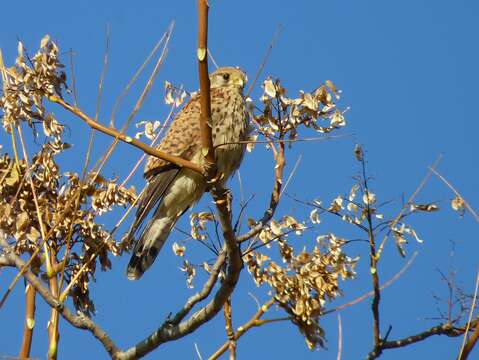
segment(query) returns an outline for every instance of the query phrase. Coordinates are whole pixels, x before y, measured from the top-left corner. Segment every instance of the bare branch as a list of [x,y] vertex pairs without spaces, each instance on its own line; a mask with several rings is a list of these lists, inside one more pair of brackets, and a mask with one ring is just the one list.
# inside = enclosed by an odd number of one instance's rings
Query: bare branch
[[198,0],[198,43],[197,54],[200,89],[200,104],[201,106],[200,123],[202,151],[205,161],[204,170],[207,175],[207,179],[210,180],[214,177],[216,171],[215,164],[215,152],[212,139],[211,116],[211,105],[210,82],[208,70],[208,59],[207,54],[208,44],[207,40],[208,30],[208,13],[209,7],[206,0]]
[[29,270],[24,261],[11,251],[6,240],[6,235],[0,230],[0,243],[4,248],[5,251],[9,251],[6,255],[15,265],[16,268],[24,271],[23,275],[27,281],[31,284],[47,303],[51,307],[59,312],[62,317],[75,327],[90,331],[102,344],[108,353],[113,357],[119,350],[108,334],[89,318],[83,315],[79,315],[77,316],[70,312],[67,307],[57,300],[53,295],[33,273]]
[[247,92],[246,98],[247,97],[249,97],[254,88],[255,85],[260,75],[266,64],[271,52],[273,49],[276,43],[277,39],[279,35],[282,30],[282,26],[280,24],[276,30],[271,40],[262,62],[257,71],[255,77],[250,86]]
[[234,338],[234,332],[232,322],[232,314],[231,301],[231,297],[229,297],[225,303],[224,306],[224,312],[225,324],[226,334],[228,339],[229,345],[229,353],[230,351],[229,358],[231,360],[235,360],[236,358],[236,342]]
[[217,259],[212,269],[209,277],[202,289],[202,290],[191,296],[183,307],[175,316],[172,321],[173,324],[177,324],[180,323],[196,304],[208,297],[211,291],[216,283],[219,273],[226,260],[226,251],[222,250],[219,254]]
[[[327,311],[322,312],[322,315],[326,315],[334,312],[339,311],[356,304],[374,295],[374,291],[369,291],[361,296],[345,304],[336,307],[330,310],[325,310]],[[396,274],[383,284],[380,286],[380,290],[382,290],[390,285],[400,278],[405,271],[410,267],[417,256],[418,252],[416,251],[411,258]]]
[[479,317],[475,320],[476,326],[475,324],[475,329],[473,333],[467,342],[462,350],[461,357],[460,355],[459,360],[466,360],[468,357],[470,353],[477,343],[479,339],[479,327],[478,323],[479,321]]
[[[272,298],[263,304],[253,316],[252,318],[238,328],[234,336],[234,341],[236,341],[248,331],[254,327],[260,326],[265,323],[260,321],[261,318],[269,309],[275,302],[274,298]],[[228,339],[208,360],[216,360],[228,349],[230,341]]]
[[[104,80],[108,66],[109,58],[109,53],[110,31],[110,26],[108,23],[107,26],[105,40],[105,50],[104,54],[102,71],[101,72],[98,87],[97,101],[96,106],[95,121],[98,122],[101,106],[101,101],[103,93],[103,88]],[[93,141],[95,133],[95,129],[91,129],[89,137],[88,146],[85,157],[85,163],[83,169],[83,173],[82,177],[84,178],[87,172],[87,169],[90,162],[91,154],[93,147]]]
[[369,244],[370,266],[370,270],[373,289],[373,299],[371,305],[373,316],[373,330],[374,348],[380,355],[381,351],[380,345],[381,343],[380,324],[380,318],[379,305],[381,297],[378,272],[378,263],[379,257],[377,253],[375,234],[373,228],[372,213],[370,205],[370,199],[369,195],[370,193],[368,185],[368,178],[366,172],[366,168],[364,156],[360,156],[359,160],[360,160],[362,168],[362,178],[364,189],[363,191],[365,195],[366,203],[367,225]]
[[[433,327],[420,333],[413,335],[409,336],[406,338],[397,340],[389,341],[385,341],[381,343],[381,350],[392,349],[396,348],[403,347],[422,341],[434,335],[445,335],[449,337],[454,337],[461,336],[465,332],[465,328],[457,328],[453,327],[450,323],[445,323]],[[379,354],[376,349],[369,353],[367,357],[368,360],[375,359],[379,357],[380,353]],[[474,326],[477,327],[477,322],[478,321],[474,322]]]
[[31,285],[27,284],[25,292],[25,300],[26,298],[25,307],[25,320],[23,336],[21,348],[19,354],[19,358],[30,358],[30,353],[32,340],[34,327],[35,323],[34,316],[35,318],[35,304],[36,292],[35,288]]
[[111,114],[110,121],[110,127],[114,127],[115,117],[118,110],[123,100],[126,96],[131,88],[134,84],[147,65],[151,60],[160,47],[165,41],[165,47],[171,35],[174,27],[174,20],[169,25],[167,30],[153,48],[150,53],[142,64],[135,73],[121,93],[116,100]]
[[[433,171],[439,164],[442,159],[442,154],[440,154],[432,166],[433,167],[429,167],[429,171],[414,192],[409,198],[400,211],[390,226],[392,228],[401,220],[404,213],[409,205],[413,202],[416,197],[424,187],[429,180],[431,176]],[[378,250],[378,254],[380,255],[389,236],[386,235],[379,246]]]
[[260,233],[264,227],[272,218],[274,214],[280,199],[282,185],[283,179],[283,172],[285,164],[284,146],[283,142],[278,144],[279,150],[275,155],[276,164],[275,169],[275,180],[273,188],[270,199],[270,203],[268,209],[264,213],[263,217],[259,220],[257,224],[251,228],[248,232],[238,237],[237,240],[240,243],[246,241]]
[[190,161],[182,159],[182,158],[165,153],[149,146],[138,140],[124,134],[112,128],[107,127],[97,122],[83,112],[78,108],[69,104],[60,98],[51,96],[49,100],[58,104],[77,116],[93,128],[99,131],[140,149],[144,152],[155,157],[168,161],[181,167],[187,168],[197,172],[202,173],[201,168],[196,164]]

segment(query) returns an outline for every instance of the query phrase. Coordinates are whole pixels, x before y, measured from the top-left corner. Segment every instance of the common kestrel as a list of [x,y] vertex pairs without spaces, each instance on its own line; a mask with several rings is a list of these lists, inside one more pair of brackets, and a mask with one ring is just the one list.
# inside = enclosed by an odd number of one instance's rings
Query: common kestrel
[[[159,158],[150,157],[147,162],[144,175],[147,180],[147,185],[139,201],[135,220],[126,236],[138,239],[135,245],[127,270],[127,275],[130,280],[139,279],[152,264],[180,216],[201,198],[207,187],[206,181],[202,175],[189,169],[179,167]],[[240,165],[245,151],[245,145],[239,142],[247,138],[249,130],[248,118],[242,90],[246,82],[246,76],[240,69],[229,67],[222,67],[210,74],[211,94],[212,134],[218,171],[223,174],[221,181],[225,182]],[[201,136],[199,124],[200,110],[200,93],[194,95],[174,119],[167,133],[158,146],[159,150],[191,161],[201,165],[203,160],[201,149]],[[150,211],[155,208],[153,215],[143,228],[142,226]]]

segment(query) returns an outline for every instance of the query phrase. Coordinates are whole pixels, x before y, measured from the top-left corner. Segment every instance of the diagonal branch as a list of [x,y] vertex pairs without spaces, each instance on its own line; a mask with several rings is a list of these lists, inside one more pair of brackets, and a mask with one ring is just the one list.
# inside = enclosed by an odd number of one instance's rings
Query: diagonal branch
[[476,345],[479,339],[479,326],[478,324],[479,320],[479,316],[475,321],[475,329],[473,333],[466,343],[460,355],[459,360],[466,360],[472,350]]
[[61,98],[50,96],[49,100],[60,105],[87,123],[92,128],[138,148],[144,152],[155,157],[168,161],[176,165],[190,169],[197,172],[202,173],[202,169],[196,164],[192,162],[173,155],[168,154],[149,146],[138,140],[122,133],[113,128],[107,127],[99,123],[84,113],[78,108],[66,102]]
[[465,206],[473,216],[476,221],[479,222],[479,216],[474,209],[470,205],[456,188],[442,175],[434,168],[429,166],[429,170],[433,173],[448,187],[453,191],[456,196],[463,200]]
[[[252,316],[250,320],[249,320],[238,328],[234,335],[233,341],[236,341],[252,328],[260,326],[264,324],[264,322],[260,320],[261,318],[269,309],[275,302],[274,298],[271,298],[259,308],[257,312]],[[227,351],[231,340],[227,340],[213,355],[210,356],[209,360],[215,360],[219,358],[223,353]]]
[[65,306],[54,297],[54,296],[32,272],[26,265],[26,263],[12,251],[7,242],[5,233],[0,230],[0,245],[2,245],[6,253],[5,255],[15,266],[19,270],[24,269],[23,275],[25,278],[45,300],[49,306],[59,312],[62,317],[70,323],[74,327],[90,331],[102,344],[108,353],[112,356],[120,351],[108,334],[89,318],[83,315],[76,316]]
[[219,255],[211,271],[211,273],[208,279],[204,285],[202,290],[191,296],[183,307],[175,316],[172,321],[173,324],[179,324],[186,316],[196,304],[205,299],[210,295],[211,291],[216,283],[220,271],[224,264],[226,260],[226,253],[223,249],[219,254]]
[[[462,335],[466,331],[465,328],[458,328],[454,327],[449,323],[445,323],[433,327],[422,332],[414,335],[409,336],[403,339],[387,341],[383,341],[380,346],[380,351],[387,349],[391,349],[403,347],[422,341],[434,335],[445,335],[449,337],[457,337]],[[380,356],[379,349],[376,349],[368,354],[367,359],[375,359]],[[473,325],[477,328],[479,323],[476,320]]]

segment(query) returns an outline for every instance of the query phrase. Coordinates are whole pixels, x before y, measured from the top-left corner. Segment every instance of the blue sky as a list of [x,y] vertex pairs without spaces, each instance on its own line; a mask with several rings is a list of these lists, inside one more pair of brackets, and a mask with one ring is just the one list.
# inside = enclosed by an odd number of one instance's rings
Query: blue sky
[[[349,191],[358,168],[352,154],[355,142],[361,143],[366,152],[373,190],[382,201],[394,200],[384,211],[393,216],[399,209],[402,197],[407,198],[415,189],[439,154],[443,154],[440,170],[473,206],[478,204],[479,169],[477,161],[477,93],[479,53],[476,43],[479,26],[479,4],[472,1],[417,0],[393,1],[368,0],[316,1],[210,1],[210,47],[219,65],[241,66],[252,78],[277,27],[283,28],[263,75],[279,77],[292,96],[302,89],[311,89],[329,78],[344,92],[340,103],[351,108],[347,114],[348,126],[341,132],[353,135],[331,141],[315,143],[298,143],[288,155],[287,175],[301,153],[301,165],[288,188],[288,193],[302,199],[320,198],[328,201]],[[172,20],[176,22],[168,56],[156,83],[136,120],[163,119],[168,110],[163,100],[163,81],[168,80],[192,90],[198,87],[195,57],[196,31],[196,7],[194,2],[118,1],[45,2],[26,1],[20,6],[12,1],[3,4],[0,43],[7,64],[14,61],[18,37],[32,53],[45,33],[50,35],[65,53],[73,48],[80,107],[94,115],[98,80],[101,72],[106,25],[111,26],[110,57],[100,118],[106,123],[116,98]],[[424,240],[423,245],[412,242],[407,247],[408,258],[417,250],[418,255],[411,268],[395,283],[384,291],[381,305],[383,332],[392,325],[391,339],[401,338],[435,325],[436,306],[433,295],[447,296],[447,290],[437,270],[448,272],[451,266],[457,271],[457,281],[467,292],[472,292],[477,268],[477,225],[468,214],[462,219],[450,209],[451,191],[433,177],[419,196],[419,202],[437,201],[441,212],[415,217],[411,222]],[[191,291],[185,288],[184,276],[178,269],[182,261],[166,246],[153,267],[140,282],[127,282],[124,271],[128,256],[113,260],[113,271],[99,274],[91,289],[98,312],[95,318],[122,348],[130,346],[153,329],[180,306]],[[322,320],[328,341],[328,349],[310,353],[296,329],[290,323],[276,323],[252,331],[238,342],[238,358],[308,358],[335,359],[337,346],[337,317],[333,315]],[[343,358],[350,359],[363,358],[372,347],[371,302],[365,301],[342,312],[343,336]],[[163,346],[147,358],[195,358],[195,342],[205,358],[213,353],[225,338],[222,315],[186,338]],[[253,156],[247,156],[241,169],[246,195],[256,194],[255,203],[249,210],[251,216],[258,216],[266,204],[272,176],[270,154],[259,146]],[[16,355],[20,345],[23,314],[23,284],[19,283],[0,314],[0,355]],[[60,359],[107,358],[105,351],[89,334],[61,322]],[[426,356],[439,359],[454,358],[462,340],[438,337],[407,348],[387,351],[382,359],[420,358]],[[237,327],[251,316],[257,307],[247,293],[252,290],[260,300],[267,300],[265,288],[256,289],[245,270],[233,301],[233,321]],[[344,284],[345,295],[333,304],[340,305],[371,289],[366,245],[354,245],[347,248],[350,255],[361,255],[357,280]],[[83,154],[89,129],[80,122],[66,115],[62,120],[68,125],[74,147],[62,160],[75,171],[79,153]],[[43,358],[46,351],[46,306],[39,298],[32,356]],[[121,145],[106,170],[109,176],[125,176],[128,172],[124,164],[136,161],[140,152]],[[390,241],[379,269],[382,282],[395,274],[404,264]],[[350,228],[326,218],[317,232],[332,232],[345,237],[358,236]],[[308,210],[286,199],[277,214],[292,213],[299,218],[307,217]],[[137,86],[121,108],[118,120],[126,118],[141,88]],[[0,285],[2,293],[12,278],[13,271],[2,271]],[[111,140],[98,134],[94,149],[101,150]],[[198,247],[188,245],[197,258],[205,256]],[[138,189],[144,182],[139,174],[133,181]],[[168,242],[181,241],[184,237],[177,233]],[[108,224],[119,217],[117,213],[105,219]],[[0,143],[6,145],[9,141],[2,132]],[[258,87],[252,96],[257,100],[261,93]],[[454,256],[450,257],[452,242],[455,246]],[[235,178],[231,187],[238,189]],[[207,205],[207,198],[197,209]],[[186,220],[179,225],[188,228]]]

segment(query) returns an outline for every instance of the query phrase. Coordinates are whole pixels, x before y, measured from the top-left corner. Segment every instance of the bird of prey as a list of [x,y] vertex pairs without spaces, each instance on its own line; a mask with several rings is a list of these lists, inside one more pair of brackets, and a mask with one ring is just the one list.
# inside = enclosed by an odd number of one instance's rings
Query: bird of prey
[[[179,167],[162,159],[150,157],[147,162],[144,175],[147,180],[147,185],[139,201],[135,219],[127,235],[131,239],[137,239],[127,270],[127,277],[131,280],[139,279],[152,264],[180,216],[200,199],[206,190],[208,184],[202,175],[189,169]],[[222,67],[210,74],[212,138],[215,149],[217,170],[222,176],[220,181],[225,182],[239,167],[245,151],[245,144],[240,142],[247,139],[249,131],[247,111],[242,91],[247,79],[245,74],[240,69],[231,67]],[[196,93],[176,116],[166,134],[157,148],[162,151],[202,165],[204,157],[201,151],[200,108],[200,94]],[[143,226],[148,214],[156,207],[150,220]]]

